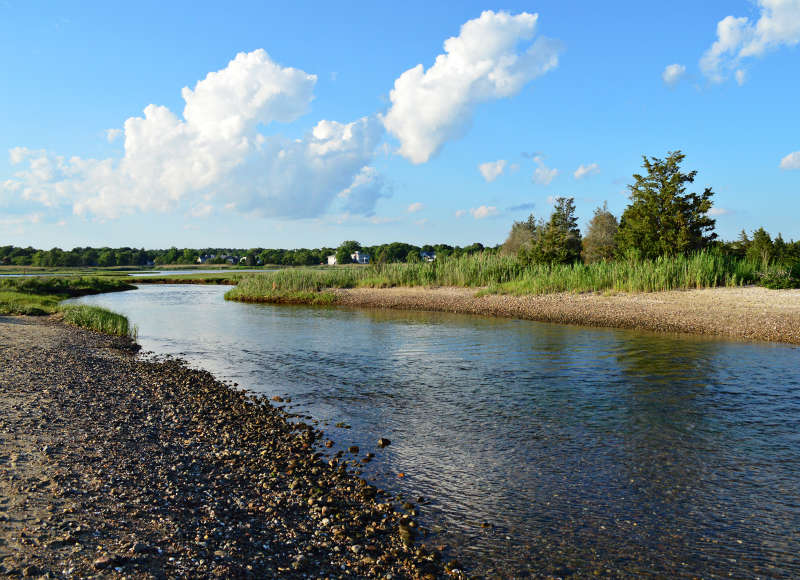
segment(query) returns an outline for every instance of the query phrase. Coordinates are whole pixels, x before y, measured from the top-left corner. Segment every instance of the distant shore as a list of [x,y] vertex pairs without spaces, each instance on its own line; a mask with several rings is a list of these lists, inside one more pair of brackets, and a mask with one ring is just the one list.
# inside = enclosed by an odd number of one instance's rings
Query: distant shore
[[800,290],[771,290],[759,287],[716,288],[648,293],[565,293],[521,296],[490,294],[478,296],[475,289],[443,287],[434,288],[405,287],[381,289],[363,288],[329,290],[334,296],[333,303],[341,306],[437,311],[506,317],[565,324],[645,330],[658,332],[712,335],[739,339],[800,344]]
[[131,356],[132,341],[75,328],[44,317],[0,317],[0,577],[85,577],[104,575],[135,577],[295,578],[332,577],[353,579],[366,577],[433,578],[446,576],[438,551],[420,547],[413,510],[349,471],[345,464],[359,461],[357,448],[327,462],[319,451],[322,433],[312,425],[291,422],[288,412],[216,380],[210,373],[190,369],[177,359],[141,360]]

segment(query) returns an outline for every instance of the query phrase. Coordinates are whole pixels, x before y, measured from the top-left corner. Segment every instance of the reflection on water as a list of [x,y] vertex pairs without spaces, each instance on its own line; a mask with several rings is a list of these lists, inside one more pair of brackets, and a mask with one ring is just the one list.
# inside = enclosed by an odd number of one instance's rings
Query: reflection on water
[[[441,314],[250,305],[223,302],[224,288],[203,286],[153,286],[134,291],[81,298],[127,314],[138,326],[143,349],[180,355],[195,364],[258,392],[291,396],[293,410],[318,418],[339,449],[354,443],[378,456],[364,468],[364,475],[405,496],[431,498],[421,511],[422,522],[433,534],[423,541],[455,545],[453,554],[478,573],[502,576],[556,575],[677,576],[795,577],[800,575],[800,383],[800,349],[789,346],[741,343]],[[388,437],[393,443],[384,450],[375,450],[378,437]],[[334,427],[343,420],[351,429]]]

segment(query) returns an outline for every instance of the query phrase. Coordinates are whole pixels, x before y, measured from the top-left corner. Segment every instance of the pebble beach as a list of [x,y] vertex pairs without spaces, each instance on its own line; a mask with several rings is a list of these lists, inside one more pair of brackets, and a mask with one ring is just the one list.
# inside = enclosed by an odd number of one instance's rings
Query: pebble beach
[[[427,547],[413,517],[421,507],[407,498],[400,499],[372,486],[344,466],[358,461],[358,449],[339,458],[323,456],[324,434],[265,399],[258,398],[174,359],[150,359],[134,356],[136,346],[126,340],[74,328],[48,318],[0,317],[0,575],[61,578],[101,576],[136,578],[197,577],[433,578],[460,575],[455,562],[443,564],[439,547]],[[377,442],[372,452],[379,455],[387,441]]]

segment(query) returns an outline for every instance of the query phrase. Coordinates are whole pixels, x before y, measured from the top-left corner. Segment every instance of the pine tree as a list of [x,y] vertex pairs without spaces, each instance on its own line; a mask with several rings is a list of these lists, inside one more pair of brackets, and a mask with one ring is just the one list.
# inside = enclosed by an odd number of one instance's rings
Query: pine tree
[[617,236],[617,242],[621,253],[636,252],[643,258],[653,258],[687,253],[705,248],[717,237],[713,230],[716,221],[707,216],[712,206],[711,196],[715,193],[707,187],[702,194],[686,193],[686,184],[693,183],[697,171],[685,173],[680,170],[680,165],[685,156],[679,151],[669,153],[666,159],[643,157],[643,167],[648,171],[646,175],[634,174],[635,183],[629,186],[631,203],[622,215]]

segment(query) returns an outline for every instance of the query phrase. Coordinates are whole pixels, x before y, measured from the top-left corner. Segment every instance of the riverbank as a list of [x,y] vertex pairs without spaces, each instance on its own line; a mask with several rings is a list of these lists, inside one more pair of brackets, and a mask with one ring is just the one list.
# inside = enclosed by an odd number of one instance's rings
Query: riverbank
[[771,290],[759,287],[712,288],[705,289],[646,293],[563,293],[539,295],[523,295],[477,294],[475,289],[444,287],[433,288],[404,287],[383,289],[361,288],[328,290],[325,294],[332,294],[332,303],[342,306],[436,311],[516,318],[564,324],[646,330],[659,332],[713,335],[742,339],[800,344],[800,290]]
[[191,370],[175,359],[143,361],[132,357],[129,341],[59,324],[50,318],[0,317],[0,575],[83,577],[100,573],[140,577],[439,577],[445,573],[436,553],[411,542],[417,534],[413,518],[388,496],[345,470],[345,461],[359,459],[354,455],[323,462],[317,447],[321,433],[312,426],[292,422],[287,412],[220,382],[207,372]]

